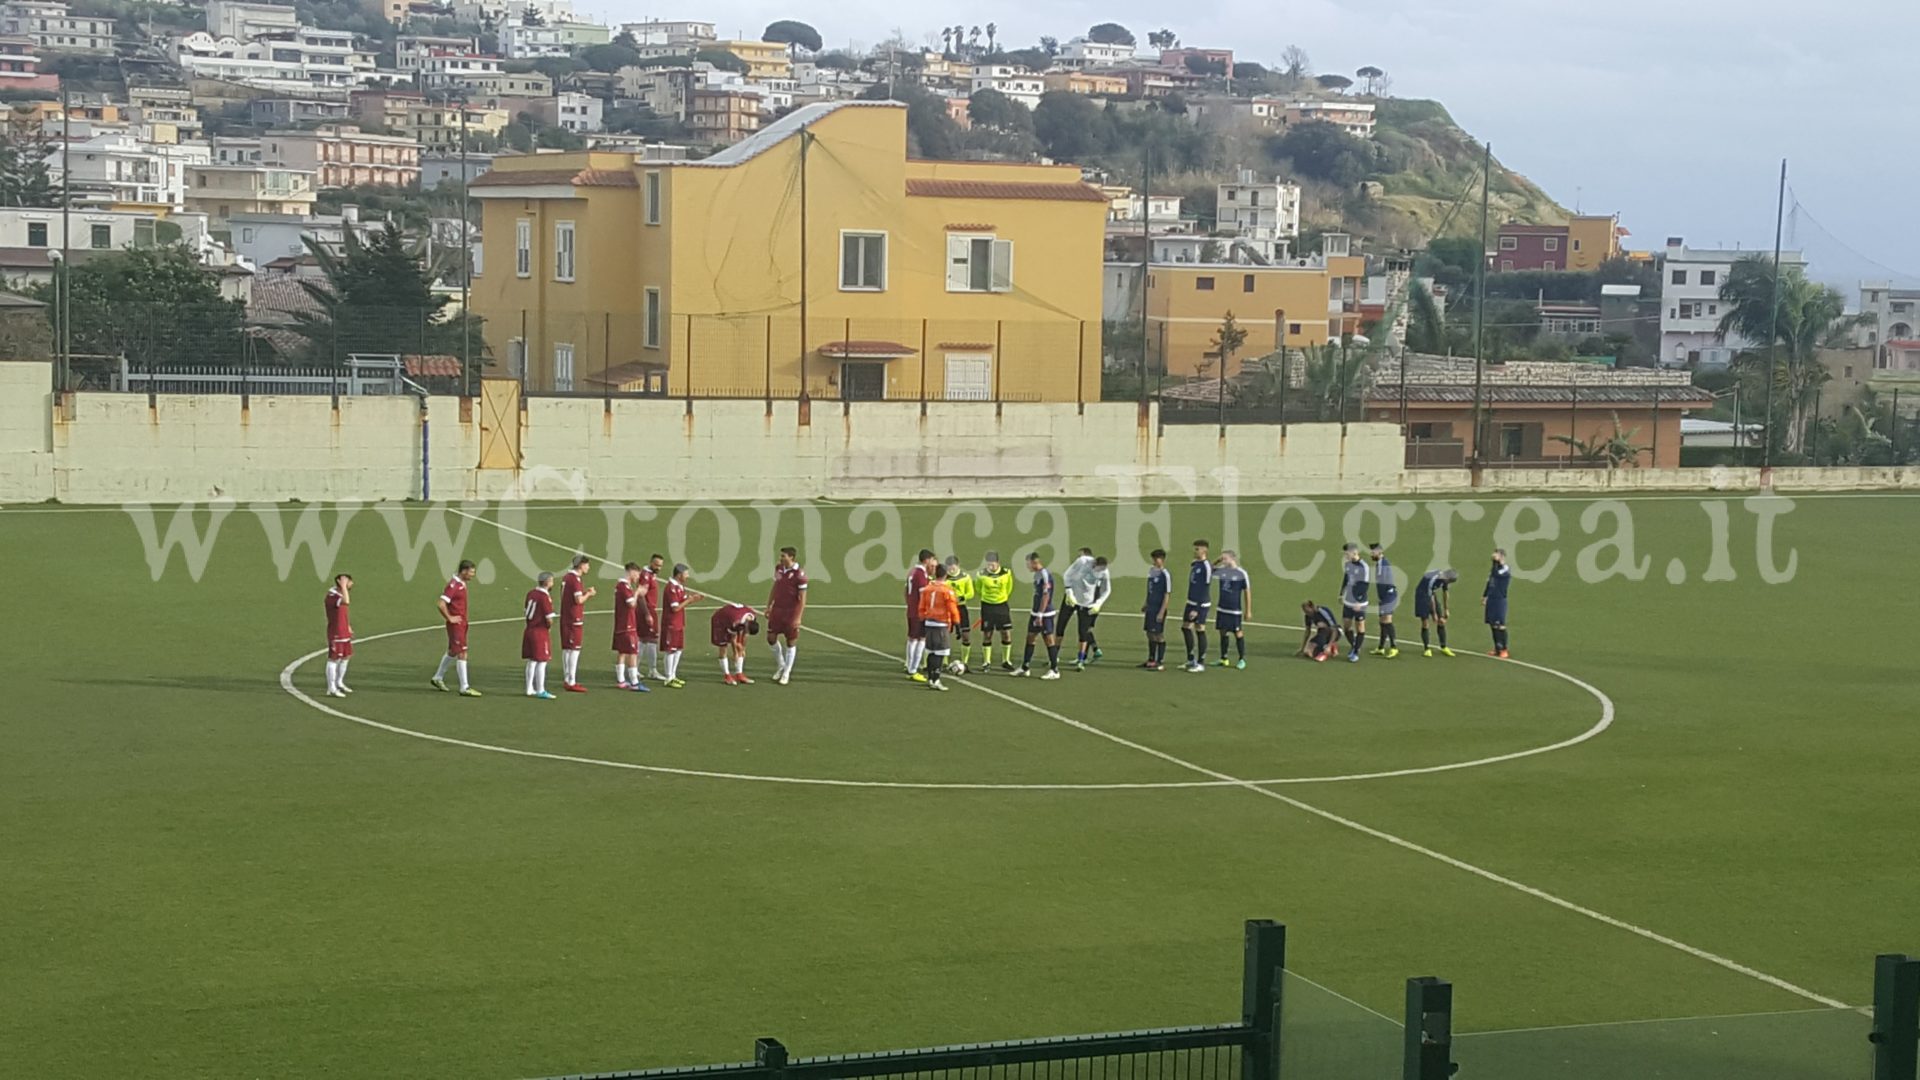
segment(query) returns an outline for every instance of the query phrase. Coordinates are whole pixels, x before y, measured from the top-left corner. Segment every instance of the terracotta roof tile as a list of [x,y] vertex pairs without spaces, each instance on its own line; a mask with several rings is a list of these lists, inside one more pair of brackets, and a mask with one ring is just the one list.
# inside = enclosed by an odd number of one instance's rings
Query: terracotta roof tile
[[917,350],[913,347],[895,342],[880,340],[847,340],[824,343],[819,350],[821,356],[834,358],[871,359],[898,358],[917,355]]
[[639,187],[638,178],[628,170],[588,169],[580,172],[572,181],[576,186]]
[[456,356],[440,354],[438,355],[406,355],[402,357],[408,376],[419,377],[460,377],[463,373],[460,361]]
[[1078,201],[1106,204],[1109,200],[1096,189],[1083,183],[1049,183],[1043,182],[909,178],[906,182],[906,193],[910,196],[958,198]]

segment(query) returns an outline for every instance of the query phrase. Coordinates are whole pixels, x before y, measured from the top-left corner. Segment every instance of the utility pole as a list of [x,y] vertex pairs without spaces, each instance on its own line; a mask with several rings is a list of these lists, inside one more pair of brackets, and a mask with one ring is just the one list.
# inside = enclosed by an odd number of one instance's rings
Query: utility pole
[[61,212],[62,237],[60,265],[57,269],[56,299],[60,317],[60,335],[57,391],[65,391],[70,378],[71,364],[71,327],[70,216],[71,194],[70,175],[71,119],[69,91],[63,79],[61,92],[62,124],[61,165],[62,169]]
[[1770,468],[1773,449],[1774,389],[1776,378],[1776,355],[1780,309],[1781,283],[1781,252],[1784,218],[1784,204],[1787,176],[1787,160],[1783,158],[1781,163],[1776,216],[1776,232],[1772,263],[1773,274],[1770,331],[1767,352],[1766,392],[1763,440],[1762,470]]
[[1484,314],[1487,228],[1490,209],[1490,187],[1491,147],[1490,143],[1485,146],[1481,184],[1483,191],[1478,247],[1476,253],[1474,333],[1475,374],[1472,425],[1473,452],[1470,464],[1476,466],[1484,460],[1482,443],[1484,431],[1483,413],[1484,403]]
[[800,134],[799,159],[799,188],[800,196],[799,219],[799,233],[800,289],[799,293],[800,379],[799,397],[804,402],[808,397],[808,354],[810,346],[808,335],[809,296],[808,191],[808,155],[813,136],[809,131],[803,129]]
[[1149,400],[1147,388],[1149,368],[1148,359],[1149,325],[1148,306],[1151,257],[1150,200],[1151,142],[1143,142],[1143,165],[1141,194],[1143,250],[1140,279],[1141,301],[1140,326],[1141,335],[1140,384],[1140,401],[1143,417]]
[[468,128],[468,113],[464,91],[460,96],[460,127],[461,135],[460,158],[461,180],[460,184],[462,240],[461,297],[463,390],[466,396],[473,397],[473,367],[471,361],[471,329],[470,296],[472,248],[469,199]]

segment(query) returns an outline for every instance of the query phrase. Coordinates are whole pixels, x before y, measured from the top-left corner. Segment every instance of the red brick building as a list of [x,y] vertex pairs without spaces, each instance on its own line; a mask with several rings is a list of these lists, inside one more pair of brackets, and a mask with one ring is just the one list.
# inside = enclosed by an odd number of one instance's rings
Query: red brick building
[[1500,227],[1495,251],[1490,258],[1489,269],[1494,272],[1548,271],[1566,270],[1571,252],[1568,227],[1513,224],[1509,223]]

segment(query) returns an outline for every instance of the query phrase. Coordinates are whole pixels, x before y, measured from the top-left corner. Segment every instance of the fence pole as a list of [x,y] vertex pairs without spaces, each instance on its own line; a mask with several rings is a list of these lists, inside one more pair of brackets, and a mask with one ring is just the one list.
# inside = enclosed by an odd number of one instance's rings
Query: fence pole
[[1566,457],[1570,460],[1575,451],[1574,440],[1578,440],[1578,422],[1577,418],[1578,398],[1578,388],[1577,379],[1570,380],[1569,441]]
[[769,1037],[763,1037],[756,1040],[755,1044],[754,1063],[758,1066],[768,1069],[776,1076],[783,1074],[789,1059],[789,1051],[779,1040]]
[[1400,358],[1400,375],[1399,386],[1400,408],[1400,421],[1403,437],[1408,428],[1408,411],[1409,407],[1407,371],[1408,365],[1408,358],[1404,346]]
[[1885,954],[1875,957],[1873,1029],[1869,1037],[1873,1047],[1873,1080],[1915,1080],[1920,1073],[1920,960],[1901,954]]
[[1004,322],[996,319],[993,359],[994,395],[996,411],[996,420],[1001,417],[1003,409],[1001,374],[1003,367],[1003,334]]
[[1651,448],[1651,467],[1658,468],[1659,464],[1658,454],[1660,418],[1661,386],[1657,382],[1654,386],[1653,401],[1653,428]]
[[1340,396],[1340,405],[1339,418],[1343,440],[1347,433],[1349,388],[1347,382],[1348,376],[1349,343],[1347,337],[1342,336],[1338,389]]
[[1086,335],[1086,320],[1080,320],[1078,328],[1078,343],[1076,355],[1077,364],[1076,373],[1077,377],[1076,396],[1079,415],[1084,415],[1085,400],[1084,387],[1084,370]]
[[1899,388],[1895,387],[1892,392],[1890,441],[1893,460],[1896,465],[1900,463],[1900,439]]
[[851,401],[848,396],[848,389],[845,379],[847,369],[845,361],[849,358],[851,352],[850,343],[852,339],[851,328],[851,317],[846,317],[843,322],[843,336],[841,346],[841,361],[840,396],[843,406],[843,416],[850,416]]
[[519,360],[517,376],[520,384],[520,399],[524,402],[531,355],[530,341],[528,335],[528,311],[523,308],[521,313],[520,326]]
[[1280,350],[1280,390],[1279,397],[1281,438],[1284,442],[1287,435],[1287,401],[1290,379],[1290,356],[1285,344],[1283,335]]
[[1451,1036],[1452,988],[1450,983],[1434,977],[1420,977],[1407,980],[1404,1039],[1403,1080],[1445,1080],[1453,1074],[1454,1066],[1450,1059]]
[[1817,451],[1822,393],[1820,388],[1816,387],[1814,407],[1809,422],[1807,436],[1809,445],[1807,455],[1809,463],[1816,466],[1819,464]]
[[687,359],[685,384],[684,385],[685,414],[691,416],[693,412],[693,380],[692,361],[694,353],[693,316],[690,312],[686,317],[685,339],[685,347]]
[[773,317],[770,313],[765,319],[765,344],[764,371],[765,415],[770,417],[772,413],[771,372],[773,345],[772,335],[773,331]]
[[919,393],[920,415],[924,418],[927,414],[927,373],[929,334],[929,321],[923,317],[922,322],[920,339],[920,389]]
[[1244,1080],[1279,1080],[1280,1043],[1284,1033],[1280,1024],[1282,989],[1281,973],[1285,966],[1286,926],[1273,920],[1258,919],[1245,922],[1245,964],[1243,976],[1243,1022],[1250,1030],[1243,1070]]
[[614,388],[610,375],[612,369],[611,358],[611,311],[603,311],[603,369],[602,374],[603,396],[603,411],[610,414],[612,396]]

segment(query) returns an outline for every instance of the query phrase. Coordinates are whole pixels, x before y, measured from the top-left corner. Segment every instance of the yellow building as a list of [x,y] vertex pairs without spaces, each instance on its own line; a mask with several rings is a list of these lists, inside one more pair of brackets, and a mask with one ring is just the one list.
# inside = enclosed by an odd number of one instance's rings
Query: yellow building
[[792,78],[791,56],[786,46],[778,43],[744,40],[718,40],[708,46],[731,54],[748,64],[746,76],[749,80],[769,78]]
[[1568,226],[1570,249],[1565,268],[1571,271],[1592,271],[1608,260],[1620,257],[1622,253],[1621,240],[1624,230],[1619,226],[1618,215],[1581,215],[1573,218]]
[[1328,234],[1328,251],[1312,258],[1268,266],[1221,263],[1153,263],[1149,268],[1146,294],[1149,352],[1172,376],[1220,375],[1214,339],[1229,311],[1248,337],[1228,365],[1227,376],[1238,374],[1245,360],[1274,353],[1277,335],[1292,349],[1322,344],[1359,330],[1358,295],[1366,270],[1363,256],[1346,254],[1347,236]]
[[700,161],[645,161],[626,154],[586,152],[501,158],[470,190],[483,204],[487,252],[471,292],[499,369],[537,390],[652,389],[681,394],[871,399],[1074,400],[1098,398],[1104,198],[1071,167],[908,160],[905,107],[888,101],[807,105],[721,153]]
[[1092,96],[1124,96],[1128,91],[1128,83],[1124,77],[1081,71],[1051,71],[1043,76],[1046,92],[1067,92]]

